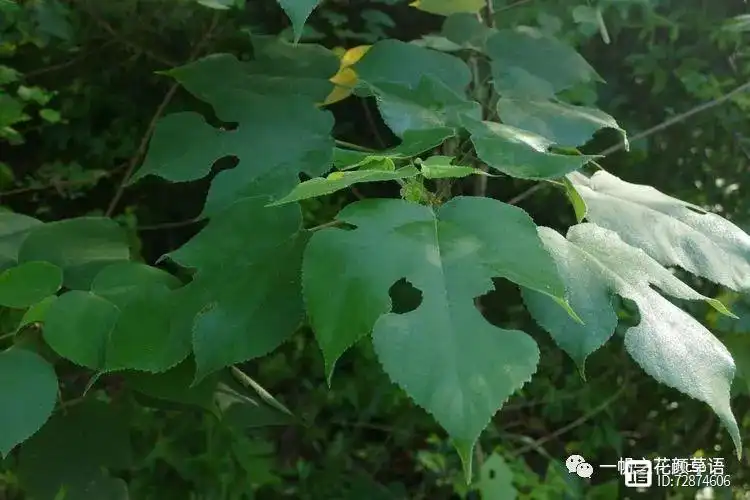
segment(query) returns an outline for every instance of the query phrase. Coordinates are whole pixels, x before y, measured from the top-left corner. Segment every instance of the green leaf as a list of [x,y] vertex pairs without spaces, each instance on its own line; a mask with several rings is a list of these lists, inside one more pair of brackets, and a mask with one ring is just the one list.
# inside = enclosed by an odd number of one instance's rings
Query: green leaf
[[[132,455],[127,414],[114,405],[95,400],[87,400],[55,415],[48,423],[21,448],[18,471],[19,479],[29,497],[44,499],[53,499],[63,487],[66,492],[65,499],[85,500],[102,497],[89,495],[94,491],[101,491],[103,478],[102,468],[125,469],[132,465]],[[104,491],[112,491],[111,486]]]
[[103,268],[115,262],[129,260],[130,252],[127,238],[124,232],[115,222],[108,218],[90,217],[83,217],[44,224],[33,231],[25,238],[18,252],[18,262],[47,261],[61,268],[64,274],[65,287],[77,289],[88,289],[95,275]]
[[294,41],[298,42],[302,35],[303,31],[304,25],[310,15],[320,2],[320,0],[277,0],[280,5],[284,10],[292,23],[294,34]]
[[750,289],[750,236],[735,225],[718,215],[706,212],[702,208],[666,195],[650,186],[629,183],[604,171],[599,171],[590,178],[580,174],[570,175],[569,179],[587,206],[586,218],[597,225],[617,232],[626,243],[640,248],[663,265],[678,266],[692,273],[741,292]]
[[372,161],[383,161],[384,157],[392,161],[395,160],[411,158],[441,145],[446,139],[455,135],[455,130],[451,128],[437,128],[424,130],[406,130],[403,135],[401,144],[395,147],[386,150],[373,153],[349,150],[338,148],[334,149],[333,160],[336,169],[345,170],[359,168]]
[[474,15],[468,14],[456,14],[447,18],[444,23],[441,32],[450,41],[462,47],[484,52],[487,40],[496,30],[489,28]]
[[535,101],[501,98],[496,105],[498,113],[504,123],[519,129],[527,130],[548,139],[553,143],[562,147],[576,147],[587,143],[597,131],[603,128],[612,128],[620,132],[626,145],[627,141],[626,133],[611,116],[597,109],[551,101]]
[[291,203],[301,200],[330,194],[358,183],[391,181],[414,177],[420,173],[415,167],[408,166],[395,171],[375,170],[361,170],[341,172],[334,172],[324,178],[314,178],[301,183],[285,197],[268,205],[275,206]]
[[119,311],[117,307],[108,301],[89,292],[73,290],[62,295],[50,305],[46,312],[43,333],[44,339],[57,354],[81,366],[97,370],[104,369],[107,343],[117,321]]
[[571,47],[530,27],[520,27],[513,30],[500,30],[488,38],[486,44],[486,53],[491,59],[493,82],[496,89],[503,97],[520,97],[551,98],[557,93],[578,84],[601,79],[587,62]]
[[552,229],[540,227],[540,236],[554,258],[566,284],[567,296],[571,305],[581,316],[583,324],[576,323],[557,311],[558,307],[547,298],[525,289],[523,295],[527,307],[534,318],[576,362],[582,370],[586,357],[610,338],[617,324],[617,318],[613,303],[616,294],[637,304],[640,314],[640,323],[625,332],[625,346],[632,358],[653,378],[694,398],[708,403],[728,429],[739,454],[740,446],[739,429],[730,408],[729,392],[735,369],[731,355],[721,343],[697,321],[660,295],[651,285],[673,297],[685,300],[703,300],[721,312],[729,314],[721,303],[700,294],[682,282],[642,250],[628,246],[616,233],[589,223],[570,227],[566,239]]
[[189,304],[181,314],[192,320],[192,338],[197,367],[196,381],[225,366],[267,354],[291,336],[304,318],[299,278],[302,253],[308,237],[302,230],[300,208],[294,205],[266,208],[269,199],[259,197],[241,200],[213,219],[199,234],[178,250],[170,254],[170,258],[182,266],[197,269],[195,280],[182,290],[184,303]]
[[[421,406],[429,410],[459,445],[470,450],[488,420],[509,396],[531,378],[538,361],[538,350],[533,340],[521,331],[499,329],[486,322],[474,304],[474,299],[493,289],[492,277],[502,277],[559,298],[564,294],[552,260],[543,248],[531,218],[522,210],[488,198],[462,197],[452,199],[435,213],[427,207],[398,200],[379,199],[362,201],[347,206],[338,216],[339,221],[357,226],[357,230],[327,229],[315,232],[304,255],[303,284],[308,314],[324,357],[329,378],[336,360],[348,347],[372,330],[376,352],[386,372]],[[422,292],[422,302],[414,311],[403,314],[391,313],[390,287],[403,277]]]
[[203,5],[203,6],[217,10],[227,10],[231,8],[234,4],[236,0],[196,0],[198,4]]
[[18,444],[23,442],[40,429],[52,414],[57,398],[58,385],[56,375],[51,365],[35,353],[20,348],[13,348],[0,353],[0,404],[3,409],[0,413],[0,455],[5,458]]
[[455,158],[444,156],[433,156],[423,161],[419,162],[422,175],[428,179],[457,178],[462,178],[473,174],[486,175],[490,175],[476,168],[451,164]]
[[160,269],[137,262],[120,262],[107,267],[97,274],[92,283],[91,290],[95,294],[108,300],[119,306],[125,305],[145,288],[150,287],[157,287],[173,289],[180,285],[180,281],[170,274]]
[[190,357],[176,366],[162,373],[155,374],[140,372],[130,372],[123,374],[128,386],[136,391],[153,398],[184,404],[195,405],[211,411],[214,407],[214,395],[219,379],[218,373],[204,379],[198,384],[192,385],[195,375],[195,361]]
[[51,304],[57,300],[57,296],[53,295],[45,298],[32,306],[25,312],[17,328],[17,332],[34,323],[42,323]]
[[35,228],[42,226],[42,224],[39,220],[20,214],[9,212],[0,212],[0,271],[16,264],[18,259],[18,252],[21,245],[30,232]]
[[485,0],[416,0],[409,5],[421,10],[430,13],[445,16],[449,16],[458,13],[478,13],[485,5]]
[[400,85],[382,83],[373,88],[378,97],[377,102],[378,108],[384,121],[396,135],[402,137],[408,130],[429,130],[451,128],[455,129],[459,128],[465,119],[476,120],[481,120],[481,106],[476,102],[465,98],[440,82],[425,76],[414,89]]
[[[330,169],[334,143],[330,135],[333,124],[332,114],[317,108],[311,96],[298,93],[277,95],[265,94],[265,88],[258,89],[252,64],[242,63],[228,54],[216,54],[169,72],[193,94],[211,104],[221,121],[238,123],[235,130],[219,130],[207,124],[201,116],[194,113],[179,113],[165,117],[158,124],[142,167],[132,178],[132,182],[151,174],[176,182],[199,179],[207,175],[215,161],[228,156],[235,156],[240,161],[235,168],[222,171],[213,179],[203,216],[218,213],[236,200],[260,194],[283,196],[298,184],[301,170],[315,177]],[[276,78],[275,86],[281,86],[288,78]],[[321,102],[328,93],[322,93]]]
[[361,80],[375,86],[383,84],[394,85],[416,88],[424,77],[441,83],[455,93],[462,95],[471,80],[471,73],[467,65],[460,59],[454,56],[393,39],[386,39],[376,43],[370,49],[353,67]]
[[27,262],[0,273],[0,306],[15,308],[26,308],[42,300],[47,296],[55,294],[61,288],[63,277],[62,270],[57,266],[44,262]]
[[501,172],[514,177],[528,179],[548,179],[560,177],[576,170],[597,157],[585,155],[566,155],[547,152],[552,144],[550,140],[530,132],[506,125],[487,121],[482,122],[468,122],[467,127],[472,133],[471,138],[476,150],[477,156],[489,166]]
[[494,453],[487,458],[482,466],[480,473],[480,479],[478,487],[483,499],[490,500],[496,499],[513,500],[517,497],[517,492],[513,485],[513,473],[501,455]]
[[190,336],[183,331],[172,328],[173,313],[179,314],[183,312],[181,305],[173,303],[180,297],[169,293],[165,286],[147,286],[134,289],[138,292],[121,307],[116,323],[107,340],[105,359],[105,366],[107,371],[130,369],[156,373],[165,371],[173,367],[185,359],[191,351]]

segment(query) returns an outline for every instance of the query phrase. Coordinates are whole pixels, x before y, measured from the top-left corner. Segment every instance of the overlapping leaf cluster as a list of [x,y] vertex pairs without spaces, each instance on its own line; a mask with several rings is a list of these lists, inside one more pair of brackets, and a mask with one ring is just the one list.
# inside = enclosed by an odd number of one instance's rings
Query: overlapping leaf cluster
[[[473,301],[493,289],[492,278],[505,278],[521,286],[529,312],[579,365],[611,336],[617,323],[614,298],[619,295],[636,303],[643,319],[624,336],[628,352],[652,377],[710,405],[726,425],[739,449],[739,434],[728,400],[735,365],[727,350],[705,328],[650,287],[681,300],[706,300],[722,313],[730,314],[720,303],[696,293],[662,266],[677,266],[735,289],[748,288],[750,238],[725,220],[643,186],[631,185],[602,171],[590,178],[576,171],[593,159],[575,150],[603,127],[623,131],[609,114],[559,100],[559,92],[600,78],[572,48],[529,28],[490,29],[465,12],[480,8],[472,1],[447,19],[441,36],[488,70],[495,97],[479,102],[468,94],[480,75],[458,56],[396,40],[379,41],[351,68],[357,75],[357,94],[375,96],[382,119],[402,141],[390,150],[362,152],[338,146],[332,137],[333,115],[322,106],[334,88],[341,63],[332,52],[318,45],[293,44],[271,37],[253,37],[254,58],[246,63],[229,54],[214,54],[168,72],[183,88],[212,107],[214,117],[186,111],[163,117],[155,130],[146,159],[131,181],[153,174],[173,183],[212,177],[203,212],[208,224],[196,237],[165,257],[194,274],[187,285],[158,268],[131,261],[126,233],[108,218],[84,218],[46,224],[17,214],[0,214],[0,306],[28,309],[19,329],[42,322],[43,339],[54,353],[49,360],[19,345],[0,354],[0,402],[12,409],[0,416],[0,452],[6,454],[40,428],[53,412],[58,386],[52,365],[57,355],[98,375],[113,372],[162,374],[185,369],[197,384],[228,366],[272,352],[306,321],[312,326],[331,377],[337,359],[363,336],[371,334],[383,370],[450,433],[470,475],[472,448],[482,430],[507,398],[532,378],[540,357],[535,341],[524,332],[499,328],[487,322]],[[564,237],[550,228],[538,228],[523,210],[486,197],[458,197],[445,202],[434,196],[411,196],[424,180],[500,174],[525,179],[563,179],[580,220]],[[326,228],[304,229],[298,200],[328,194],[361,182],[401,182],[403,199],[367,199],[348,205]],[[420,305],[405,314],[394,314],[389,290],[403,278],[421,292]],[[450,138],[473,150],[479,162],[428,153]],[[296,37],[316,2],[281,2],[291,17]],[[236,166],[212,175],[213,163],[228,156],[237,159]],[[418,3],[427,11],[449,14],[435,1]],[[115,479],[98,475],[92,480],[119,487]],[[103,465],[118,467],[127,460],[121,457]]]

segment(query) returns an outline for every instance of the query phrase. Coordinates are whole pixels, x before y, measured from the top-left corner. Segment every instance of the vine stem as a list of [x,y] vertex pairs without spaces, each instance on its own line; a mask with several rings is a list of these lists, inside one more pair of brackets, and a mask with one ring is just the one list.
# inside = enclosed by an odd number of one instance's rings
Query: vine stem
[[[633,142],[639,140],[649,137],[670,127],[684,121],[692,116],[720,105],[732,98],[734,96],[746,91],[750,90],[750,81],[736,87],[727,93],[717,98],[700,104],[686,111],[661,122],[654,126],[631,137],[629,142]],[[548,184],[540,183],[535,185],[506,202],[511,205],[516,204],[544,188]],[[607,156],[625,149],[625,143],[621,142],[598,153],[599,156]]]
[[[126,171],[108,207],[105,212],[105,216],[111,217],[124,193],[127,182],[131,177],[134,171],[145,154],[151,137],[159,120],[179,88],[179,82],[174,81],[154,113],[135,153],[130,160]],[[211,35],[218,24],[219,15],[215,14],[212,19],[211,24],[202,38],[196,45],[189,58],[188,63],[194,61],[200,54],[210,39]]]

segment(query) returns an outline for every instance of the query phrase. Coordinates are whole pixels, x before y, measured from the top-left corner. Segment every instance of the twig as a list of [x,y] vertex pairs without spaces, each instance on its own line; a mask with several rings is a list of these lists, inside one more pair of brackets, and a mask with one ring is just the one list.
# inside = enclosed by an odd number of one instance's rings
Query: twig
[[369,125],[376,140],[380,148],[382,149],[386,148],[386,143],[378,130],[377,125],[375,121],[372,113],[369,106],[368,102],[364,99],[360,99],[368,125]]
[[618,391],[613,394],[599,405],[569,424],[557,430],[552,433],[541,438],[513,452],[516,456],[521,455],[533,449],[539,448],[544,444],[582,425],[592,418],[606,409],[611,404],[622,395],[627,386],[624,382],[620,387]]
[[95,185],[97,183],[103,178],[107,177],[114,174],[128,165],[127,162],[119,165],[108,171],[104,172],[96,179],[84,179],[54,182],[39,186],[34,186],[14,189],[2,192],[0,192],[0,199],[6,196],[10,196],[32,192],[45,190],[54,188],[57,189],[77,186],[91,183]]
[[147,231],[176,228],[182,227],[198,223],[202,221],[202,219],[195,218],[181,221],[164,223],[149,225],[136,226],[134,230],[141,231]]
[[101,27],[106,31],[117,41],[141,53],[145,54],[154,60],[171,67],[178,65],[176,63],[168,58],[155,53],[152,51],[142,47],[141,46],[122,36],[105,20],[101,18],[95,13],[79,2],[79,4],[84,11]]
[[337,220],[336,219],[307,229],[307,231],[313,232],[327,228],[334,227],[343,224],[342,220]]
[[[146,152],[149,141],[160,118],[179,87],[179,82],[175,81],[165,95],[152,117],[145,133],[142,138],[137,150],[129,162],[128,167],[104,215],[110,217],[113,213],[118,203],[122,197],[128,180],[132,177],[133,172]],[[218,24],[218,14],[213,16],[211,24],[201,40],[195,47],[190,56],[188,62],[195,60],[208,42],[212,33]]]
[[115,42],[112,40],[107,40],[89,52],[83,52],[74,57],[63,62],[27,72],[23,74],[23,78],[30,79],[51,72],[57,71],[71,66],[83,60],[91,55],[92,53],[100,51]]
[[[727,93],[717,98],[694,107],[687,111],[666,120],[630,138],[630,143],[648,137],[669,127],[683,121],[696,114],[705,111],[721,104],[738,94],[750,89],[750,82],[746,82]],[[613,146],[602,151],[599,155],[606,156],[619,151],[625,148],[625,143],[621,142]]]
[[[746,82],[727,93],[717,98],[694,107],[685,112],[670,118],[644,131],[637,134],[630,138],[629,142],[632,142],[643,139],[668,128],[689,118],[694,115],[717,106],[725,102],[734,96],[745,91],[750,90],[750,82]],[[512,205],[516,204],[530,196],[536,192],[547,186],[543,183],[539,183],[506,202]],[[604,156],[608,156],[625,148],[625,143],[621,142],[602,151],[597,155]]]

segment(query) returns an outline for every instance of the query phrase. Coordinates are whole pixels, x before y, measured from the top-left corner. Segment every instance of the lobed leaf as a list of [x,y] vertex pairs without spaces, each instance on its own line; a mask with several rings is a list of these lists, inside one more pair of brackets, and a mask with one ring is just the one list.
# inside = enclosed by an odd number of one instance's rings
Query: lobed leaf
[[628,244],[640,248],[661,264],[678,266],[692,273],[733,289],[744,291],[750,289],[750,237],[737,226],[716,214],[709,213],[697,206],[666,195],[650,186],[629,183],[604,171],[599,171],[590,178],[578,173],[572,174],[567,178],[586,205],[585,219],[616,232]]
[[[144,162],[130,182],[136,181],[148,175],[156,175],[175,182],[199,179],[207,175],[215,161],[230,156],[239,160],[237,167],[221,171],[212,181],[203,215],[219,213],[238,199],[263,194],[282,196],[298,184],[298,174],[303,171],[311,175],[320,175],[330,168],[334,140],[329,136],[334,122],[330,112],[320,110],[316,105],[328,95],[334,86],[329,80],[338,70],[338,62],[335,55],[318,46],[291,46],[258,37],[254,42],[259,53],[258,60],[244,64],[229,54],[215,54],[169,72],[190,92],[212,105],[220,120],[238,124],[234,130],[220,130],[208,125],[200,115],[190,112],[170,115],[162,119],[157,126]],[[266,74],[275,59],[275,64],[286,61],[288,65]],[[303,64],[303,55],[311,58],[308,65]]]
[[555,260],[565,282],[567,298],[583,320],[583,324],[575,323],[558,311],[558,307],[546,297],[525,289],[523,294],[527,307],[535,319],[576,362],[583,372],[585,358],[610,338],[617,324],[617,318],[613,303],[616,294],[637,304],[640,314],[640,323],[625,332],[625,346],[632,358],[653,378],[709,405],[728,429],[739,455],[741,441],[737,424],[730,407],[730,387],[735,373],[735,365],[729,352],[704,326],[652,289],[651,284],[672,297],[687,300],[704,300],[724,314],[730,314],[720,302],[703,296],[682,282],[642,250],[630,246],[612,231],[587,223],[570,227],[566,239],[552,229],[540,227],[540,236]]
[[[303,266],[303,289],[311,324],[324,355],[329,379],[337,358],[360,337],[372,331],[376,352],[386,372],[421,406],[429,410],[452,437],[469,470],[473,444],[493,414],[511,394],[529,380],[538,363],[538,350],[533,340],[521,331],[499,329],[486,322],[474,305],[474,299],[493,289],[492,277],[503,277],[560,299],[564,293],[552,260],[543,248],[530,217],[520,209],[488,198],[458,197],[436,210],[401,200],[373,199],[350,204],[337,216],[339,221],[356,226],[357,230],[327,229],[315,233],[306,249]],[[391,314],[390,287],[403,277],[423,293],[421,304],[413,311],[403,314]],[[505,235],[515,234],[511,241]]]
[[265,207],[269,200],[263,196],[238,201],[227,210],[213,218],[201,232],[182,247],[168,256],[178,264],[197,270],[194,281],[178,291],[182,305],[180,330],[192,331],[192,342],[197,368],[196,381],[223,367],[266,354],[277,347],[292,335],[304,318],[299,279],[302,252],[307,241],[306,233],[302,231],[300,207],[292,205],[270,208]]

